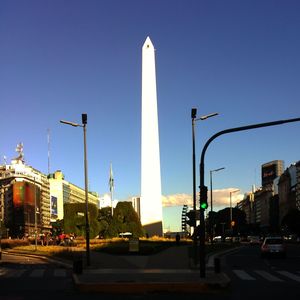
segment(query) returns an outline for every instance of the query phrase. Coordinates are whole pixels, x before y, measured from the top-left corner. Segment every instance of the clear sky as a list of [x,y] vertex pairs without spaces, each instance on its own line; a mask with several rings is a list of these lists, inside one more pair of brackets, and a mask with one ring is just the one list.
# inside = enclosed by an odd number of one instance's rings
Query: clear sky
[[[50,171],[62,170],[67,180],[84,188],[82,129],[60,124],[60,119],[81,123],[81,113],[88,113],[87,137],[90,189],[102,195],[109,192],[108,180],[110,162],[113,166],[116,199],[123,200],[140,194],[141,59],[141,47],[149,35],[156,49],[156,57],[162,184],[165,205],[172,206],[164,208],[164,226],[171,230],[179,230],[181,225],[180,215],[183,204],[191,204],[192,182],[192,141],[190,112],[192,107],[198,108],[198,116],[218,112],[219,116],[196,123],[197,174],[200,153],[204,143],[212,134],[224,129],[257,123],[300,117],[300,2],[296,0],[207,1],[197,0],[126,0],[26,0],[0,0],[0,86],[1,124],[0,163],[6,155],[8,162],[17,155],[14,151],[17,143],[23,142],[26,163],[43,172],[48,173],[48,158],[47,129],[50,129]],[[277,159],[283,159],[286,167],[300,159],[299,122],[285,125],[225,135],[213,142],[207,151],[205,163],[206,183],[209,187],[209,170],[225,166],[225,170],[213,174],[215,210],[228,206],[230,189],[241,189],[235,196],[240,199],[253,185],[260,186],[261,164]]]

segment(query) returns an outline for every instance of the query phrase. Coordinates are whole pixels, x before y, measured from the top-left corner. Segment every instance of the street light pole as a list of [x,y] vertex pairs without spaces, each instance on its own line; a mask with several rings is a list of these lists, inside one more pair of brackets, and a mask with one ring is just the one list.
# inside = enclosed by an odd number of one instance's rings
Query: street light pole
[[[193,209],[196,213],[197,206],[196,208],[196,167],[195,148],[195,122],[199,120],[205,120],[208,118],[218,115],[218,113],[214,113],[197,118],[197,108],[193,108],[191,109],[192,127],[192,154],[193,174]],[[197,236],[195,231],[196,227],[196,221],[195,219],[194,230],[193,242],[194,248],[194,262],[196,265],[197,261]]]
[[213,196],[212,181],[212,174],[213,172],[217,172],[226,168],[224,167],[220,168],[214,170],[210,170],[210,191],[211,189],[210,198],[210,206],[211,208],[210,210],[212,213],[213,209]]
[[192,153],[193,171],[193,208],[196,212],[196,168],[195,149],[195,122],[201,120],[205,120],[211,117],[218,115],[218,113],[210,113],[212,114],[202,116],[198,118],[196,118],[197,114],[197,110],[196,108],[192,108],[191,112],[192,124]]
[[232,233],[232,194],[237,192],[241,190],[238,189],[237,190],[231,191],[230,194],[230,223],[231,235]]
[[86,229],[86,254],[87,266],[90,266],[90,228],[89,224],[88,207],[88,173],[87,154],[87,149],[86,136],[87,114],[82,114],[82,119],[84,138],[84,166],[85,186],[85,199],[86,209],[85,213]]
[[209,220],[210,228],[210,238],[212,244],[213,242],[213,238],[214,234],[213,230],[214,226],[213,220],[214,222],[213,211],[213,193],[212,174],[213,172],[217,172],[222,170],[226,168],[224,167],[216,169],[213,170],[210,170],[210,212],[211,212]]
[[85,188],[85,221],[86,225],[85,227],[86,235],[86,260],[87,266],[90,266],[90,228],[89,224],[88,207],[88,173],[87,152],[87,148],[86,137],[87,127],[86,129],[87,121],[87,114],[82,114],[82,124],[80,124],[63,120],[60,120],[60,123],[66,124],[75,127],[82,127],[83,129],[84,145],[84,168]]

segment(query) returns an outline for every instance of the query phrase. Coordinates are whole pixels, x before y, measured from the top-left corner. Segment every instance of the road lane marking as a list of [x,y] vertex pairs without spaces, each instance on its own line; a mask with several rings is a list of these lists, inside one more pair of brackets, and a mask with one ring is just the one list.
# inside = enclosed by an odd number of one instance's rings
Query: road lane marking
[[277,282],[282,282],[283,280],[263,270],[254,270],[254,272],[258,274],[262,277],[268,280],[268,281]]
[[245,280],[256,280],[255,278],[249,275],[249,274],[242,270],[233,270],[233,271],[240,279]]
[[278,273],[289,278],[298,282],[300,282],[300,276],[298,275],[296,275],[287,271],[277,271],[277,273]]

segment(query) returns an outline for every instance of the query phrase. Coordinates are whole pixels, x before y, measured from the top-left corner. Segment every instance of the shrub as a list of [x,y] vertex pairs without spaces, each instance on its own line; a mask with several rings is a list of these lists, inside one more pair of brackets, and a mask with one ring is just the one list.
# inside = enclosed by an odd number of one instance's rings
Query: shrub
[[20,246],[28,246],[30,245],[30,241],[26,239],[2,239],[1,241],[1,245],[2,249],[11,249]]

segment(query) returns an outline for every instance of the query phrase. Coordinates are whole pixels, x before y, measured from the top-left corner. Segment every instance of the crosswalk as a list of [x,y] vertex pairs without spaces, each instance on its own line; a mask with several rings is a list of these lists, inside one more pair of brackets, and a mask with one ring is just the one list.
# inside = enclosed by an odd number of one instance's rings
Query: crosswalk
[[289,271],[279,270],[275,270],[271,272],[264,270],[247,270],[247,271],[240,269],[234,269],[232,271],[237,278],[241,280],[247,281],[266,280],[272,282],[284,282],[288,281],[299,282],[300,284],[300,271],[291,272]]
[[66,278],[68,275],[68,270],[66,269],[56,269],[36,268],[37,269],[31,268],[33,269],[26,268],[16,269],[1,267],[0,270],[0,279],[3,278],[21,278],[25,277],[32,278],[43,278],[47,277],[62,278]]

